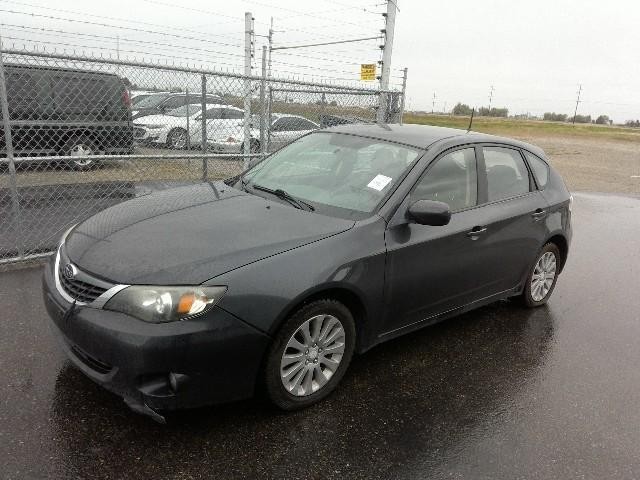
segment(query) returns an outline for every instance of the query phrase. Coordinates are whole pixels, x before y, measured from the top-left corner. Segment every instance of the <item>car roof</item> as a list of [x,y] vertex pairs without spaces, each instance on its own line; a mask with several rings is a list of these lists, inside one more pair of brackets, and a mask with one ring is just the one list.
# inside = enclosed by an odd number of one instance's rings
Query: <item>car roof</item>
[[518,140],[460,129],[414,124],[343,124],[318,130],[322,132],[335,132],[362,136],[399,143],[422,149],[427,149],[436,142],[443,140],[451,140],[455,143],[502,143],[527,149],[539,155],[544,155],[541,149],[537,147]]

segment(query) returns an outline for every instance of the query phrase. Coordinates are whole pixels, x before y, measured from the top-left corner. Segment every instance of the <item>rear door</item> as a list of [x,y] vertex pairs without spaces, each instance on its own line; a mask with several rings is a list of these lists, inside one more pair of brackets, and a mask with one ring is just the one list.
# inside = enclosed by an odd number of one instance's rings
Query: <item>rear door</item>
[[504,145],[483,145],[479,152],[480,179],[485,185],[482,201],[482,227],[487,229],[483,234],[491,261],[489,265],[494,284],[494,293],[502,292],[516,287],[520,282],[532,264],[539,249],[545,239],[546,232],[545,219],[548,213],[546,200],[536,188],[531,174],[519,149]]

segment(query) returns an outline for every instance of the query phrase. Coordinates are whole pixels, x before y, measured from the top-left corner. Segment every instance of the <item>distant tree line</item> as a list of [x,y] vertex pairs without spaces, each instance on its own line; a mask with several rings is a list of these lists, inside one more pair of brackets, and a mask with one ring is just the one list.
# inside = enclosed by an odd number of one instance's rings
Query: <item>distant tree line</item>
[[[495,108],[480,107],[476,113],[476,114],[480,116],[501,117],[508,117],[508,109],[504,108]],[[472,109],[469,105],[458,102],[454,107],[452,111],[453,115],[463,115],[467,116],[472,114]]]
[[625,123],[626,126],[631,127],[640,127],[640,120],[627,120]]
[[[594,121],[590,115],[575,115],[575,123],[593,123],[603,125],[613,124],[608,115],[602,115],[598,116]],[[570,122],[574,122],[574,116],[569,117],[569,116],[565,114],[561,114],[553,112],[546,112],[543,116],[543,120],[547,121]]]

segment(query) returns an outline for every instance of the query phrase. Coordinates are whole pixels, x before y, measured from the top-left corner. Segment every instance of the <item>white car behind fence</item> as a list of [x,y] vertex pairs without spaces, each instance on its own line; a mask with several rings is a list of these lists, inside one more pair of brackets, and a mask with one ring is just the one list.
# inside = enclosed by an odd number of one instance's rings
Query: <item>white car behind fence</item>
[[[202,142],[202,119],[201,104],[188,104],[170,111],[165,114],[140,117],[134,121],[134,140],[145,145],[164,146],[174,149],[185,149],[189,147],[200,147]],[[206,124],[207,138],[216,135],[228,136],[235,135],[242,129],[244,114],[243,110],[228,105],[212,104],[207,104],[204,119]]]

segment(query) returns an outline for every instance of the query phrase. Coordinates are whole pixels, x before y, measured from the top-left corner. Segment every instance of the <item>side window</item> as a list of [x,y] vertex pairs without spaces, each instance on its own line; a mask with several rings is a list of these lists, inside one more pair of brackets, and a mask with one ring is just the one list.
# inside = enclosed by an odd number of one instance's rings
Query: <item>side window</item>
[[533,172],[537,182],[539,188],[544,189],[548,181],[549,175],[549,167],[547,163],[538,157],[526,151],[524,153],[527,160]]
[[224,109],[223,112],[223,118],[228,119],[243,119],[244,117],[244,112],[239,110],[229,109]]
[[311,122],[305,119],[297,119],[297,130],[302,130],[304,131],[309,130],[313,130],[317,128],[317,126]]
[[220,108],[212,108],[207,110],[205,114],[207,120],[208,119],[221,119],[222,117],[222,109]]
[[528,171],[519,151],[508,148],[498,147],[483,147],[484,157],[487,176],[488,198],[489,202],[521,195],[530,191],[530,185]]
[[411,200],[432,200],[447,203],[453,212],[477,205],[477,174],[475,148],[466,148],[451,152],[439,158],[418,183],[411,195]]
[[176,96],[168,99],[162,104],[162,108],[168,111],[181,106],[184,105],[185,99],[184,97],[180,96]]
[[272,132],[276,132],[285,131],[286,123],[286,118],[282,118],[277,120],[272,124],[271,130]]

